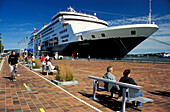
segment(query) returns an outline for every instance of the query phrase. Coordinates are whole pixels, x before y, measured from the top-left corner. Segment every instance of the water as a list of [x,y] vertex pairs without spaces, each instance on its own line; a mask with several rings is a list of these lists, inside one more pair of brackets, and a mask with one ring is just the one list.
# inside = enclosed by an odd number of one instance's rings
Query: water
[[154,57],[130,57],[132,58],[128,57],[123,58],[124,61],[133,60],[137,61],[138,62],[147,62],[160,63],[170,63],[170,58],[166,58]]
[[[152,57],[125,57],[123,58],[111,58],[113,59],[109,58],[98,58],[94,59],[96,58],[92,58],[89,60],[96,61],[96,60],[99,61],[110,61],[125,62],[132,62],[136,61],[134,62],[145,63],[169,63],[170,65],[170,58],[166,58]],[[65,56],[64,59],[71,60],[72,60],[72,57],[68,56]],[[82,60],[87,60],[87,58],[79,58]]]

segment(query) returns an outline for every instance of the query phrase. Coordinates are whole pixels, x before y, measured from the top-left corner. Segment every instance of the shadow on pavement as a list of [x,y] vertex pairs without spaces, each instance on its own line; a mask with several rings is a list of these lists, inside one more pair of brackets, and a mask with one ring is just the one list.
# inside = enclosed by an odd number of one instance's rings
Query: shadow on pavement
[[[96,98],[97,96],[98,100],[93,100],[96,102],[101,104],[102,105],[115,111],[121,111],[122,107],[122,101],[116,101],[118,100],[114,97],[111,98],[110,96],[102,94],[97,94],[96,92]],[[126,103],[126,108],[128,108],[129,107],[134,109],[138,111],[142,111],[141,110],[133,106],[132,103]],[[91,94],[83,93],[84,92],[77,92],[84,96],[90,98],[94,95]]]
[[[42,72],[38,71],[37,73],[38,73],[45,76],[47,75],[47,72]],[[49,72],[48,75],[56,75],[53,73]]]
[[10,77],[2,77],[6,79],[12,80],[12,78]]
[[170,97],[170,92],[162,91],[157,91],[153,92],[147,91],[150,93],[155,95],[159,95],[163,96]]

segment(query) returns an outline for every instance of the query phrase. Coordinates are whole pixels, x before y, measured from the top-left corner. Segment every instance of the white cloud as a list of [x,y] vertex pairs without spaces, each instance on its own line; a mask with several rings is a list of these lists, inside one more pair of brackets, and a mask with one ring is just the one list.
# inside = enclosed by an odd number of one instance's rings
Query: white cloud
[[22,23],[20,24],[11,24],[7,26],[9,27],[20,27],[34,25],[31,23]]
[[[131,24],[140,23],[138,24],[143,23],[147,23],[148,19],[148,16],[143,16],[139,17],[129,18],[124,18],[115,20],[111,20],[107,21],[109,25],[110,26],[127,24]],[[157,22],[155,23],[160,23],[160,21],[165,21],[170,20],[170,14],[162,16],[154,15],[152,17],[152,21]]]
[[157,25],[159,26],[159,30],[152,36],[160,36],[169,35],[170,37],[170,23],[165,23]]
[[[159,52],[170,52],[170,46],[168,44],[170,44],[170,14],[162,16],[154,15],[152,17],[152,21],[156,23],[159,26],[159,30],[154,33],[151,37],[154,38],[152,39],[147,39],[140,44],[131,51],[130,54],[140,53],[144,53]],[[141,16],[143,17],[126,18],[115,20],[111,20],[107,21],[110,27],[111,26],[123,25],[132,24],[140,24],[147,23],[148,19],[148,16]],[[157,39],[155,40],[152,40],[154,39]],[[161,41],[159,42],[157,41]],[[166,42],[167,44],[165,44]]]
[[129,24],[142,23],[147,23],[148,17],[142,16],[144,17],[142,17],[128,18],[116,20],[111,20],[107,21],[109,25],[109,26],[113,26],[120,25]]
[[167,20],[169,20],[170,18],[170,14],[163,16],[158,17],[160,16],[153,16],[152,19],[154,21]]
[[21,35],[29,35],[34,31],[25,31],[22,29],[17,30],[19,31],[13,32],[3,33],[4,36],[9,35],[14,35],[12,36]]

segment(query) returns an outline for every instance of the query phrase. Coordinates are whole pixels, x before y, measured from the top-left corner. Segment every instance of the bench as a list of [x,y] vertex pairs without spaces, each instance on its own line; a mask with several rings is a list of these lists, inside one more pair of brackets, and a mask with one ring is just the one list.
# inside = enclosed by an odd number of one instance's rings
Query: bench
[[[122,104],[122,112],[125,112],[125,107],[126,101],[136,101],[134,100],[144,103],[149,103],[153,102],[153,100],[149,98],[143,97],[136,97],[134,96],[137,90],[138,91],[140,89],[142,89],[142,86],[134,85],[120,82],[116,82],[112,80],[108,79],[106,79],[94,76],[88,76],[88,78],[93,79],[93,95],[92,99],[95,100],[97,99],[95,94],[96,90],[97,89],[97,90],[101,90],[105,88],[100,88],[99,85],[99,81],[100,81],[116,85],[121,86],[123,88],[122,97],[123,95]],[[126,93],[128,89],[129,90],[128,93],[128,97],[126,97]],[[116,93],[118,93],[118,91],[113,92]],[[97,84],[97,87],[96,86]]]
[[51,66],[46,65],[42,65],[42,72],[43,74],[45,69],[47,72],[47,77],[48,75],[49,70],[51,72],[57,72],[57,70],[52,70]]

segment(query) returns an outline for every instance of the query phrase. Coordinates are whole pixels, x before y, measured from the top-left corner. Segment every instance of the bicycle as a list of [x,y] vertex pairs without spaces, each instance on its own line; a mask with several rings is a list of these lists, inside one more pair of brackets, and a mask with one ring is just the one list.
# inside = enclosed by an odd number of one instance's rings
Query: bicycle
[[17,66],[15,65],[11,65],[11,67],[12,71],[11,69],[12,73],[11,71],[11,77],[12,81],[14,81],[15,77],[17,70],[16,72]]

